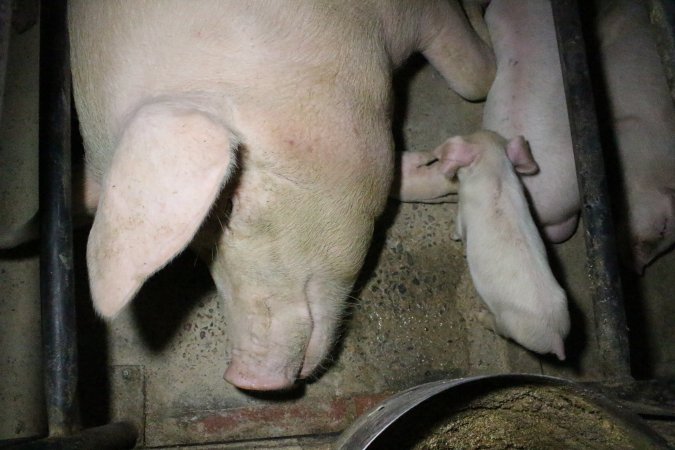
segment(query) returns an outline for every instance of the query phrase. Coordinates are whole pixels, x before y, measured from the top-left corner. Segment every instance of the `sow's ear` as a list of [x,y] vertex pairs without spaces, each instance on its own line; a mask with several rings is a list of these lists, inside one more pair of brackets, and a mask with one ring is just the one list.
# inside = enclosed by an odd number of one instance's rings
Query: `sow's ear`
[[449,178],[453,178],[460,168],[469,166],[475,159],[478,153],[475,146],[460,136],[455,136],[447,140],[440,146],[435,149],[434,153],[441,163],[441,167],[445,175]]
[[143,106],[130,121],[122,135],[103,185],[97,212],[88,241],[87,258],[92,296],[96,311],[102,316],[108,318],[115,316],[134,296],[148,277],[160,269],[189,244],[232,170],[236,141],[225,126],[206,113],[172,104],[158,103]]
[[508,141],[506,149],[507,156],[512,163],[516,171],[520,174],[528,175],[538,173],[539,168],[533,157],[528,143],[522,136],[518,136]]

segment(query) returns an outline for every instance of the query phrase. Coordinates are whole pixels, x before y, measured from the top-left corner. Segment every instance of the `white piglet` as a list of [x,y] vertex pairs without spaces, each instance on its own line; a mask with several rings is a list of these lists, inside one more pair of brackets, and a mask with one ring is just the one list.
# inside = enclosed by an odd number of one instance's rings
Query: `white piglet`
[[569,318],[565,293],[559,285],[550,270],[544,245],[530,213],[521,182],[514,171],[523,174],[534,174],[538,169],[526,141],[519,136],[508,142],[495,132],[481,131],[468,136],[451,138],[433,151],[447,177],[452,178],[456,175],[459,179],[459,210],[454,238],[464,240],[469,268],[476,289],[490,312],[485,318],[495,331],[538,353],[553,353],[561,360],[565,359],[563,341],[569,330]]

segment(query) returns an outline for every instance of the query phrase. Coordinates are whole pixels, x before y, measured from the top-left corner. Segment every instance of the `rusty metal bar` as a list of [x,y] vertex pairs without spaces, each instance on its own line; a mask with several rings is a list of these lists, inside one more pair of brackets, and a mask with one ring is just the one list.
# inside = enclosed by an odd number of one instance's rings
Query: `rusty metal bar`
[[618,260],[605,170],[592,88],[587,61],[578,4],[575,0],[551,0],[561,62],[578,179],[582,203],[582,216],[585,227],[585,240],[587,256],[587,268],[594,306],[596,333],[602,373],[605,379],[630,379],[630,355]]

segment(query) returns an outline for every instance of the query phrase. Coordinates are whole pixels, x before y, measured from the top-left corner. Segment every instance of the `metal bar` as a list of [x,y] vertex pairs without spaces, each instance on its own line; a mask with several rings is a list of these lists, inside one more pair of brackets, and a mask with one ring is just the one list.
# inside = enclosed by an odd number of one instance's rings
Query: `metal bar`
[[66,0],[42,0],[40,14],[41,31],[40,42],[40,123],[39,127],[40,169],[41,258],[40,280],[42,311],[43,365],[49,434],[47,438],[20,445],[14,448],[33,449],[91,449],[112,450],[133,448],[139,434],[133,424],[121,422],[79,431],[77,399],[78,372],[73,270],[72,218],[71,209],[71,97],[69,47],[66,20]]
[[654,27],[654,35],[656,39],[658,49],[672,98],[675,102],[675,3],[671,0],[649,0],[649,4],[650,20]]
[[40,112],[39,135],[40,159],[40,202],[41,224],[40,280],[42,313],[43,351],[43,365],[49,436],[64,436],[72,434],[78,427],[76,394],[77,390],[77,352],[73,273],[72,221],[71,215],[70,106],[70,78],[69,49],[66,24],[66,0],[45,0],[41,2],[40,71]]
[[585,239],[587,258],[587,267],[594,306],[596,335],[602,373],[605,379],[630,379],[630,365],[629,346],[613,224],[597,119],[577,2],[573,0],[551,0],[561,62],[578,179],[582,203],[582,216],[585,227]]

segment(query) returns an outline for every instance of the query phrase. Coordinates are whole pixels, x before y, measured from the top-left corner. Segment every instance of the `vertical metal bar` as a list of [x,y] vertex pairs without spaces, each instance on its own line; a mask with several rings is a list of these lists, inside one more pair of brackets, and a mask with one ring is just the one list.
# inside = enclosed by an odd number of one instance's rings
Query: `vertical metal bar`
[[39,126],[40,168],[41,255],[40,286],[41,290],[44,374],[49,432],[49,436],[63,436],[71,434],[77,427],[77,406],[76,401],[77,371],[76,329],[73,278],[73,258],[71,209],[70,112],[70,78],[69,49],[66,24],[66,0],[45,0],[41,2],[40,73],[40,121]]
[[551,0],[561,62],[578,179],[582,200],[582,216],[585,227],[585,238],[587,257],[587,267],[594,306],[596,332],[602,372],[606,379],[621,379],[630,378],[630,366],[629,347],[615,239],[606,176],[590,77],[587,62],[577,1],[573,0]]

